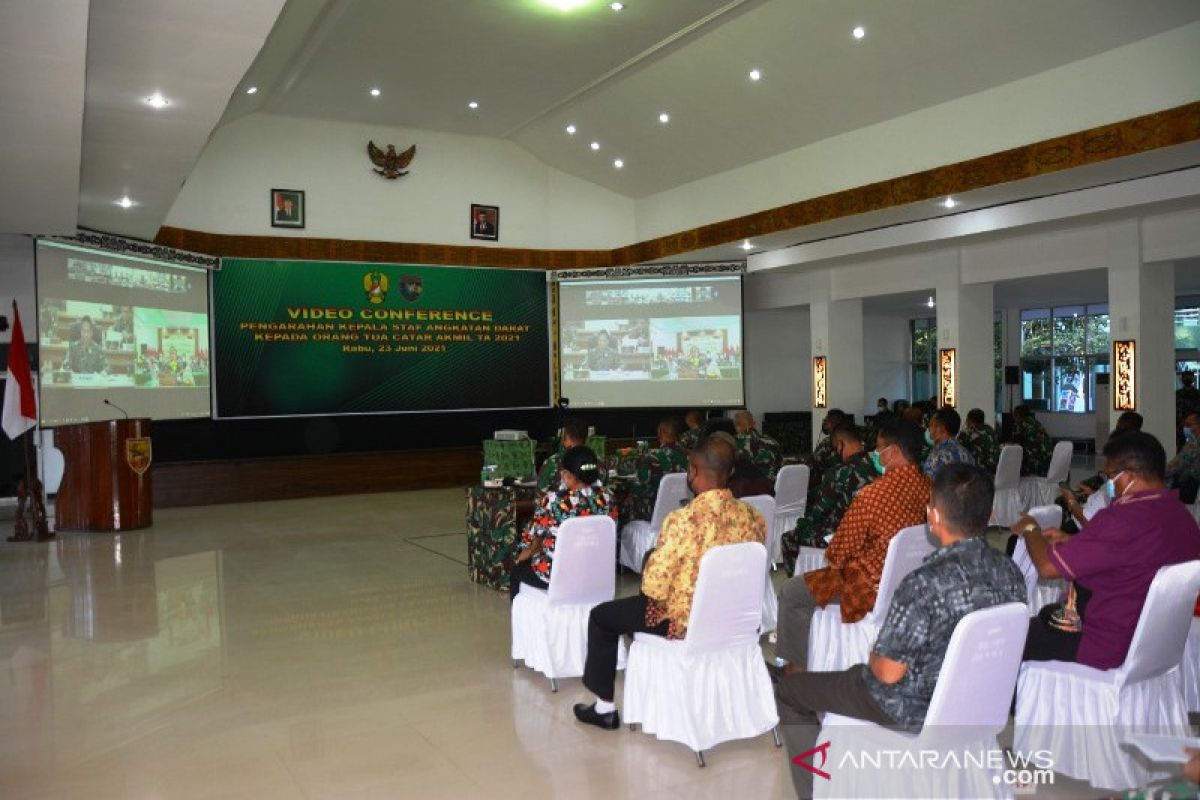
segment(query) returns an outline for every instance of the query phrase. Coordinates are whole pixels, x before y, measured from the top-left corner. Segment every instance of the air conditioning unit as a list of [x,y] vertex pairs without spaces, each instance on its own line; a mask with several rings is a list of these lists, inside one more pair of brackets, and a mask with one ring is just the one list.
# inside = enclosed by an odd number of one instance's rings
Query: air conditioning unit
[[498,430],[494,432],[494,439],[502,441],[517,441],[529,439],[528,431],[519,430]]

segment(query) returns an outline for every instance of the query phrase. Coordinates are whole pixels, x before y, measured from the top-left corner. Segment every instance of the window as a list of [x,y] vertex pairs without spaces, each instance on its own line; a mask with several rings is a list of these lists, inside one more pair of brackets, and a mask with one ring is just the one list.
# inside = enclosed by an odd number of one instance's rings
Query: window
[[1095,374],[1108,372],[1108,341],[1109,331],[1108,308],[1106,304],[1094,304],[1023,310],[1020,315],[1021,338],[1022,398],[1030,407],[1064,413],[1082,413],[1095,411]]
[[926,400],[939,394],[937,362],[938,350],[936,317],[910,320],[911,359],[910,364],[911,388],[911,399],[916,400]]
[[1174,316],[1175,334],[1175,346],[1177,350],[1200,350],[1200,307],[1186,307],[1177,309]]

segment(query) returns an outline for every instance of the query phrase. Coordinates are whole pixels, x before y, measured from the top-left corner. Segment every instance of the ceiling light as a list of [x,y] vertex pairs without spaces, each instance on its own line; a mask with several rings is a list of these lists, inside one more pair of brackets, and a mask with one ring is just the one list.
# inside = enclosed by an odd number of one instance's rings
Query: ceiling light
[[855,27],[852,31],[852,35],[855,39],[860,40],[864,38],[866,32],[864,27],[860,25]]
[[590,146],[591,150],[596,151],[600,150],[600,143],[597,141],[591,141]]
[[958,202],[954,200],[952,196],[947,196],[941,203],[942,206],[948,209],[953,208],[958,205]]
[[610,7],[614,12],[618,12],[624,10],[625,4],[621,2],[610,2]]
[[158,92],[156,92],[145,99],[144,102],[153,108],[158,109],[164,108],[170,104],[170,101]]
[[136,204],[131,198],[127,196],[123,196],[118,200],[114,201],[115,204],[124,209],[132,208]]
[[754,249],[755,247],[747,238],[739,247],[745,251],[749,251]]
[[569,135],[575,135],[577,131],[576,125],[572,124],[568,124],[565,129],[566,133]]
[[377,87],[373,87],[369,90],[370,96],[376,97],[380,96],[381,90]]
[[624,161],[619,158],[613,161],[614,168],[618,169],[622,169],[624,166]]
[[246,94],[251,95],[256,94],[258,90],[257,86],[251,86],[246,89]]
[[667,112],[659,113],[658,120],[663,124],[667,124],[670,120],[670,116]]
[[925,305],[929,308],[934,308],[936,305],[935,300],[933,296],[929,296],[927,301]]
[[473,110],[478,109],[479,107],[479,103],[473,100],[468,103],[468,107]]
[[758,81],[761,79],[762,75],[761,71],[756,68],[749,71],[749,76],[750,80],[754,81]]

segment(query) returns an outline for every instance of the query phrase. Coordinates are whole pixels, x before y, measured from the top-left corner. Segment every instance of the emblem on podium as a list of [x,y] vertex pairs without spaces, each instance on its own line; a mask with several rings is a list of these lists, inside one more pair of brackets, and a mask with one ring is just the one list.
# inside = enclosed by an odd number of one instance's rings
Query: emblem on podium
[[130,468],[139,475],[143,475],[152,463],[152,452],[151,439],[147,437],[138,437],[125,439],[125,460]]

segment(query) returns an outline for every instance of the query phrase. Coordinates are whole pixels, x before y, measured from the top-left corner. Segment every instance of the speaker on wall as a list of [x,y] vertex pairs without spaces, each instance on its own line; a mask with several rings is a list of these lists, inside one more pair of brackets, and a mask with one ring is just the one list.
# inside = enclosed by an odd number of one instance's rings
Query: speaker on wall
[[1019,366],[1006,366],[1004,369],[1004,381],[1005,385],[1011,386],[1020,384],[1020,370]]

